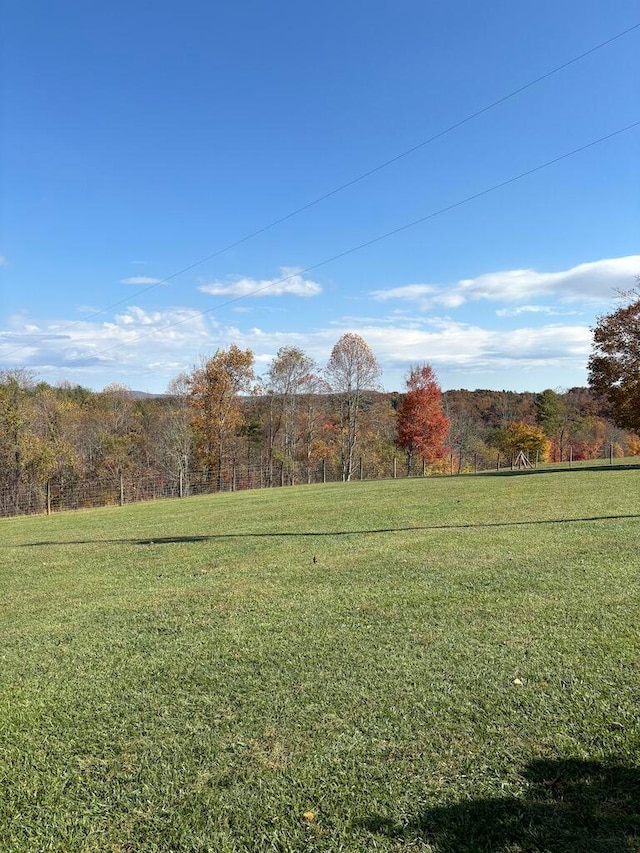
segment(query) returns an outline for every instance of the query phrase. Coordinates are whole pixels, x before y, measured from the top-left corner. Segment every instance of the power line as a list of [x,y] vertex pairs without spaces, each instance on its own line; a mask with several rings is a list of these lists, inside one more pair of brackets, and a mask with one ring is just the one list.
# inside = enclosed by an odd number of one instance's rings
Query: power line
[[[130,339],[127,344],[136,343],[149,337],[155,336],[195,318],[199,318],[246,298],[263,292],[279,284],[285,283],[295,277],[304,275],[386,239],[456,209],[554,165],[602,143],[632,130],[640,126],[640,120],[600,137],[572,150],[455,202],[402,225],[307,267],[295,273],[290,274],[251,291],[232,298],[202,311],[168,324],[160,329]],[[92,358],[121,347],[124,345],[120,343],[91,353]],[[67,361],[66,365],[72,365],[86,360],[88,356]]]
[[[64,327],[56,333],[34,336],[37,341],[50,339],[106,312],[146,293],[237,247],[266,232],[388,167],[445,136],[520,94],[623,37],[640,28],[640,22],[614,35],[499,98],[431,136],[387,160],[332,189],[264,226],[196,261],[160,280],[138,291],[134,294],[112,303]],[[26,344],[5,353],[5,358],[27,348]]]

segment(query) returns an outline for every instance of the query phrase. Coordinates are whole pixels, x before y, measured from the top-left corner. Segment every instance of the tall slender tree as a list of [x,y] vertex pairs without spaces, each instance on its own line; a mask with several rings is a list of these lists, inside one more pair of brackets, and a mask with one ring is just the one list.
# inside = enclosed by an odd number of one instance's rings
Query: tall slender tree
[[563,461],[568,428],[568,410],[566,398],[551,389],[547,389],[535,396],[536,421],[538,425],[552,442],[554,457],[557,453],[557,461]]
[[298,347],[282,347],[272,362],[268,373],[267,392],[269,396],[268,421],[267,430],[270,464],[273,459],[274,450],[278,441],[283,458],[290,468],[294,467],[298,443],[301,437],[299,428],[298,417],[302,397],[309,388],[311,381],[317,370],[315,362]]
[[340,406],[342,480],[350,481],[354,470],[355,452],[358,439],[361,409],[365,392],[376,387],[382,371],[371,349],[360,335],[353,333],[345,333],[333,347],[327,367],[326,373],[331,389],[337,393],[337,399]]

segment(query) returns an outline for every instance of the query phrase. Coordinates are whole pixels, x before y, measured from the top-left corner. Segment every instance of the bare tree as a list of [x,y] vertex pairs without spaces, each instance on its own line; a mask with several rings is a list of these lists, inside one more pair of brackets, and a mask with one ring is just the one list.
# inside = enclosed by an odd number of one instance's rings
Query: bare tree
[[268,374],[267,390],[269,397],[268,450],[271,463],[279,433],[282,457],[292,466],[296,457],[296,451],[299,440],[298,415],[301,397],[308,388],[310,380],[317,368],[313,360],[297,347],[283,347],[278,352],[271,364]]
[[354,469],[355,449],[358,441],[359,417],[365,390],[372,390],[377,386],[381,370],[373,353],[362,337],[354,333],[345,333],[332,349],[326,372],[329,384],[337,394],[340,405],[342,480],[350,481]]

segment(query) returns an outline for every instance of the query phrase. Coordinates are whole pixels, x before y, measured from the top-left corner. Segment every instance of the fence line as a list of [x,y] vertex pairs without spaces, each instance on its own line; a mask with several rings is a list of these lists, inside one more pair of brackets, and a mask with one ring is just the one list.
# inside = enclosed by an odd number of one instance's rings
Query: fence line
[[[143,474],[118,473],[106,478],[79,478],[67,477],[53,478],[44,482],[24,481],[11,488],[0,489],[0,517],[34,514],[49,514],[61,511],[119,505],[165,498],[178,498],[219,492],[284,487],[292,485],[338,482],[342,480],[342,470],[339,462],[323,459],[306,465],[280,462],[245,464],[235,461],[228,462],[218,471],[181,471],[175,472],[149,471]],[[423,460],[392,457],[382,463],[378,459],[375,465],[361,456],[354,467],[351,480],[401,479],[430,476],[430,472]],[[537,460],[530,463],[526,458],[507,459],[499,454],[494,460],[476,455],[462,463],[457,454],[451,454],[435,473],[453,475],[512,470],[519,467],[537,467]],[[613,448],[609,448],[603,460],[613,464]],[[575,463],[571,457],[565,464],[571,466]]]

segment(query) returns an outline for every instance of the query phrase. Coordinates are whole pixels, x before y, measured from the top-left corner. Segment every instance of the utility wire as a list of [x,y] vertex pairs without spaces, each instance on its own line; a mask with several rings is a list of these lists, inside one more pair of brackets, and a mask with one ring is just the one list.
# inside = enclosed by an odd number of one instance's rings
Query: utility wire
[[[277,285],[288,281],[295,277],[304,275],[386,239],[483,197],[587,150],[632,130],[640,126],[640,120],[635,122],[589,142],[581,146],[455,202],[370,239],[309,266],[295,273],[290,274],[270,283],[201,311],[129,340],[126,345],[160,334],[185,322],[201,317],[246,298],[263,292]],[[122,347],[125,344],[119,343],[90,354],[92,358]],[[66,365],[72,365],[86,360],[89,356],[66,361]]]
[[[640,28],[640,22],[616,34],[499,98],[433,135],[372,168],[349,180],[239,239],[207,255],[141,290],[94,312],[66,326],[55,334],[46,334],[33,337],[39,341],[49,339],[125,303],[169,282],[203,264],[247,242],[362,181],[434,142],[529,89],[623,37]],[[23,345],[5,354],[5,358],[28,347]]]

